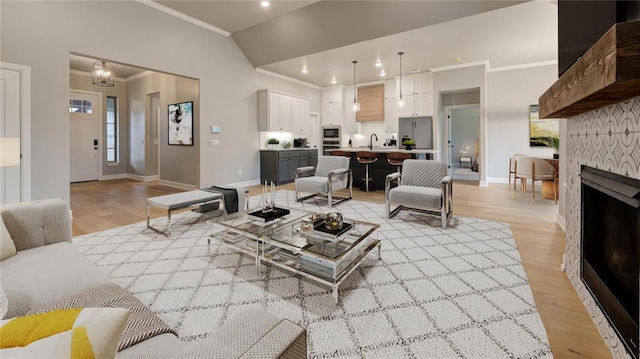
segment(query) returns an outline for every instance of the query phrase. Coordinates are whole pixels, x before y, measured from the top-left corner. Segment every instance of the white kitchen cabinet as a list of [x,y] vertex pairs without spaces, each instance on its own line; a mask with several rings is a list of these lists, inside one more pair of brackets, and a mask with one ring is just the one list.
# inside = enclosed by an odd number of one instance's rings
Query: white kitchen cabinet
[[399,121],[398,120],[399,116],[398,115],[397,100],[394,98],[390,99],[386,99],[385,102],[384,118],[385,128],[387,133],[398,133],[398,125]]
[[322,105],[322,126],[344,126],[344,112],[343,103],[327,103]]
[[403,97],[408,96],[422,94],[433,93],[433,78],[431,74],[422,74],[417,76],[403,76],[402,83],[402,89]]
[[398,109],[398,117],[402,118],[407,117],[433,116],[433,97],[431,93],[427,93],[429,94],[411,95],[403,97],[405,101],[405,105]]
[[293,97],[291,99],[291,131],[294,137],[299,135],[300,136],[306,136],[310,135],[311,127],[309,113],[310,115],[310,101]]
[[343,86],[334,86],[330,87],[326,87],[322,89],[322,103],[343,103]]
[[[384,95],[385,100],[396,99],[397,97],[397,93],[396,95],[397,89],[396,80],[389,80],[384,82]],[[386,109],[387,105],[385,102],[385,107]]]
[[291,131],[291,96],[277,93],[267,90],[263,90],[259,92],[260,108],[260,131]]
[[331,87],[326,87],[322,89],[322,112],[321,117],[323,126],[338,126],[345,127],[344,110],[344,86],[333,86]]

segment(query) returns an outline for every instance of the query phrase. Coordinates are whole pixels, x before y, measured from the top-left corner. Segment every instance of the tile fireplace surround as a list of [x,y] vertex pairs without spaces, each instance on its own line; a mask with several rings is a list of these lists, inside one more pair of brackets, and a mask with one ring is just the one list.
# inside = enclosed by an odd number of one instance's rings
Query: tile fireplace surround
[[567,232],[565,265],[567,274],[595,323],[606,344],[613,354],[614,358],[631,358],[626,352],[624,346],[580,278],[581,228],[580,223],[581,209],[580,204],[581,196],[580,165],[585,165],[633,178],[640,179],[640,96],[623,102],[572,117],[567,120],[567,185],[566,226]]

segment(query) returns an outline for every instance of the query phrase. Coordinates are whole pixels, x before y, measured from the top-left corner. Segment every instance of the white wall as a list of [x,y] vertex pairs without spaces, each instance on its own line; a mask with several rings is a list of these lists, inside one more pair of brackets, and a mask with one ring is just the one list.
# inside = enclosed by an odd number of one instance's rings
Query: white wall
[[[196,140],[202,145],[210,138],[220,138],[220,146],[199,146],[200,164],[198,179],[202,186],[259,179],[258,139],[259,134],[257,90],[267,88],[298,94],[311,99],[311,110],[319,112],[321,105],[320,90],[256,73],[233,40],[193,25],[134,1],[97,1],[93,2],[63,1],[24,2],[18,1],[1,1],[0,6],[0,60],[30,66],[32,78],[32,199],[56,197],[69,198],[69,163],[70,131],[68,117],[69,53],[74,52],[159,71],[176,74],[200,80],[200,138]],[[222,133],[213,136],[208,129],[213,125],[221,126]],[[243,169],[243,175],[238,175],[238,169]]]
[[488,165],[489,171],[488,175],[489,179],[507,178],[508,172],[509,157],[515,153],[546,157],[552,157],[553,149],[546,147],[530,147],[529,140],[529,105],[538,104],[538,99],[557,79],[557,64],[505,71],[488,72],[488,82],[487,99],[488,107]]

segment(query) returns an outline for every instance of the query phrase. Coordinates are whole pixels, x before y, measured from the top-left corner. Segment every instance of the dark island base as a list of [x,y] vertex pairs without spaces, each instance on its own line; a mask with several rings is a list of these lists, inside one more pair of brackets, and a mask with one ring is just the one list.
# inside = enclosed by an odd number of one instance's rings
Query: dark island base
[[[369,177],[373,178],[369,185],[369,191],[379,190],[384,191],[385,189],[385,180],[387,175],[397,171],[397,166],[393,166],[389,164],[386,157],[386,153],[378,153],[378,159],[374,164],[369,164]],[[363,180],[365,176],[365,165],[358,162],[354,152],[350,163],[353,173],[353,187],[358,188],[364,191],[365,189],[365,181]],[[417,158],[415,153],[412,158]]]

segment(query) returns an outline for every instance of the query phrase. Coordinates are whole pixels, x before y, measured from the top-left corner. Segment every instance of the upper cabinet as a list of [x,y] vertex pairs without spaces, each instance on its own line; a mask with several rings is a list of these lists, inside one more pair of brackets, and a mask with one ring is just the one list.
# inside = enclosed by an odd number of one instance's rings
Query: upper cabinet
[[308,126],[309,119],[310,103],[308,100],[295,97],[282,93],[275,92],[270,90],[260,90],[259,97],[260,108],[259,112],[260,120],[260,131],[281,131],[298,133],[307,132],[310,130],[304,125]]
[[433,77],[431,73],[426,74],[423,74],[407,76],[403,76],[402,83],[402,95],[406,105],[398,109],[398,117],[410,117],[433,116]]
[[307,100],[296,98],[295,97],[291,99],[292,117],[291,121],[292,125],[291,131],[295,137],[297,135],[306,136],[310,135],[311,126],[310,119],[310,102]]
[[344,90],[343,86],[335,86],[331,87],[322,88],[322,126],[338,126],[345,127],[344,118]]

